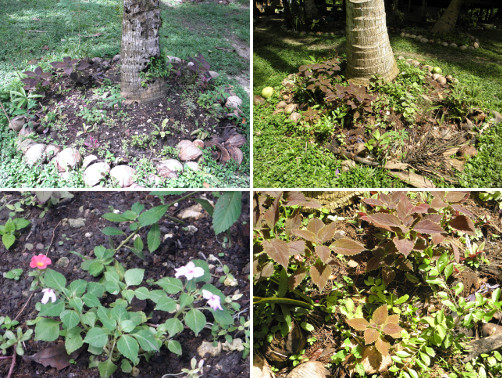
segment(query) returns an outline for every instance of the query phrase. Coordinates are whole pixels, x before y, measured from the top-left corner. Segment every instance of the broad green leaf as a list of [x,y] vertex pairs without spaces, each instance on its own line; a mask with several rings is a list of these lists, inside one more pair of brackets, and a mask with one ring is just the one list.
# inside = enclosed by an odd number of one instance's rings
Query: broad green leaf
[[162,206],[157,206],[146,211],[140,214],[139,219],[139,223],[141,227],[143,227],[151,225],[159,221],[162,217],[167,211],[168,209],[168,205],[160,205]]
[[101,246],[95,246],[94,248],[94,252],[95,256],[99,259],[104,259],[106,251],[106,249],[105,247],[100,245]]
[[87,291],[89,294],[93,294],[94,295],[98,298],[102,297],[104,293],[105,289],[103,285],[99,283],[95,282],[89,282],[88,284]]
[[12,234],[16,231],[16,227],[15,223],[12,219],[8,219],[4,226],[4,230],[3,232],[8,234]]
[[60,318],[62,322],[64,327],[69,330],[77,326],[80,322],[80,318],[78,314],[75,311],[71,310],[65,310],[60,313]]
[[121,364],[121,368],[122,372],[127,373],[131,373],[132,371],[132,366],[128,360],[126,359],[122,359]]
[[127,218],[122,215],[123,214],[111,213],[106,213],[101,217],[109,221],[114,222],[118,222],[118,223],[127,221]]
[[84,341],[85,342],[92,346],[97,348],[101,348],[105,346],[107,344],[108,340],[108,335],[102,328],[98,327],[95,327],[90,329],[87,333],[85,338]]
[[150,293],[148,289],[147,288],[142,286],[142,287],[137,288],[134,292],[136,297],[140,300],[145,300],[150,298]]
[[97,311],[97,315],[99,320],[103,325],[103,327],[111,331],[115,329],[117,324],[116,320],[112,318],[110,311],[110,310],[102,306],[99,306]]
[[59,336],[59,328],[60,322],[53,319],[46,318],[42,318],[41,320],[37,322],[35,329],[35,340],[40,341],[52,341],[56,340]]
[[64,309],[64,301],[60,300],[57,301],[53,303],[49,302],[45,304],[41,304],[41,309],[39,315],[40,316],[59,316]]
[[411,377],[414,378],[419,378],[419,375],[418,374],[414,369],[408,368],[408,372]]
[[228,311],[224,310],[211,310],[212,314],[215,319],[215,321],[222,325],[230,325],[234,323],[234,320],[232,316]]
[[131,210],[137,214],[138,216],[144,209],[144,205],[138,202],[137,202],[132,205]]
[[207,213],[211,216],[213,215],[214,209],[213,205],[207,200],[198,198],[199,199],[192,199],[196,202],[200,204]]
[[144,252],[143,254],[144,244],[140,236],[137,236],[134,240],[132,251],[133,253],[142,259],[145,259]]
[[70,300],[69,298],[68,304],[73,308],[79,313],[81,313],[83,308],[83,302],[81,298],[71,298]]
[[131,302],[135,294],[135,291],[130,289],[125,289],[127,290],[122,290],[121,294],[124,299],[129,303]]
[[448,255],[446,252],[442,254],[438,260],[437,266],[440,273],[443,272],[444,268],[445,268],[447,263],[448,263]]
[[113,363],[111,359],[110,358],[105,361],[101,362],[98,362],[98,368],[100,375],[101,378],[107,378],[111,377],[118,367]]
[[162,290],[154,290],[150,291],[150,298],[153,302],[157,303],[163,298],[167,298],[167,297],[166,293]]
[[105,284],[105,288],[108,293],[116,295],[120,292],[120,288],[117,282],[106,281]]
[[180,292],[183,288],[183,284],[182,281],[176,278],[170,277],[164,277],[154,283],[161,287],[169,294],[176,294]]
[[171,318],[167,320],[166,320],[164,324],[165,324],[167,332],[169,333],[169,337],[172,337],[179,333],[183,331],[184,327],[180,320],[176,318]]
[[80,334],[83,330],[79,327],[75,327],[73,328],[68,330],[65,339],[65,346],[67,354],[69,355],[79,348],[83,345],[83,340]]
[[97,317],[95,312],[88,311],[83,314],[82,313],[81,319],[82,323],[87,325],[91,327],[94,327],[96,322]]
[[197,336],[204,327],[206,323],[206,318],[202,312],[200,310],[196,309],[190,309],[185,315],[184,319],[185,323],[195,334]]
[[70,283],[69,288],[71,292],[71,296],[73,296],[80,297],[85,291],[87,287],[87,281],[86,281],[82,279],[78,279]]
[[177,355],[181,356],[182,354],[182,349],[181,345],[178,341],[174,340],[169,340],[167,343],[168,350]]
[[16,230],[20,230],[30,225],[30,221],[26,219],[22,218],[16,218],[14,219],[13,219],[15,226]]
[[121,235],[125,235],[125,233],[121,230],[115,227],[106,227],[102,229],[102,233],[105,235],[110,236]]
[[182,293],[180,296],[179,301],[180,307],[183,308],[188,306],[192,304],[194,300],[194,297],[185,293]]
[[104,264],[99,261],[95,260],[90,263],[88,269],[89,274],[96,278],[98,276],[103,272],[104,268]]
[[61,292],[63,292],[66,286],[66,279],[62,274],[51,269],[47,269],[44,276],[44,281],[46,285],[47,286],[51,288],[55,289]]
[[136,326],[136,325],[133,321],[129,320],[123,320],[119,323],[120,325],[120,329],[125,333],[129,333],[133,331]]
[[145,313],[141,311],[137,311],[135,312],[128,312],[129,320],[131,320],[136,325],[138,325],[147,322],[148,318],[147,318]]
[[136,268],[134,269],[130,269],[125,272],[124,277],[127,286],[135,286],[140,285],[142,281],[144,276],[144,269],[140,269]]
[[113,319],[114,319],[118,322],[119,322],[128,318],[127,309],[126,311],[126,306],[122,305],[118,305],[113,308],[112,308],[110,312]]
[[15,237],[13,234],[3,234],[2,237],[2,241],[6,249],[9,249],[14,243],[16,238]]
[[151,253],[158,249],[159,245],[160,247],[161,238],[159,225],[155,223],[151,228],[148,233],[147,236],[147,241],[148,249]]
[[229,229],[232,225],[239,217],[241,213],[241,201],[242,193],[239,191],[226,191],[228,192],[223,192],[214,207],[213,216],[213,228],[216,235]]
[[138,214],[135,212],[131,210],[127,210],[121,215],[123,216],[129,221],[133,221],[137,219]]
[[177,304],[175,300],[166,296],[159,300],[155,308],[155,310],[157,310],[169,312],[175,312],[177,308]]
[[120,353],[127,358],[132,361],[135,366],[139,363],[138,353],[139,351],[139,346],[137,341],[133,337],[129,335],[123,335],[118,339],[117,346]]
[[82,299],[87,307],[91,308],[93,307],[97,307],[101,304],[99,300],[95,295],[88,293],[86,293],[82,298]]
[[158,351],[160,346],[159,345],[155,338],[154,334],[147,329],[143,329],[131,335],[136,338],[136,339],[143,350],[148,351]]

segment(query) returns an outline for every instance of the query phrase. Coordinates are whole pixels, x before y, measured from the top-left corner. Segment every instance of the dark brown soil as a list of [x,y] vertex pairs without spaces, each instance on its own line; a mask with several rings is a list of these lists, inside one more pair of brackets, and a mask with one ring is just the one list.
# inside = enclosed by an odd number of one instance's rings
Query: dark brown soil
[[[26,321],[35,318],[38,313],[33,306],[42,298],[37,292],[29,302],[30,293],[29,289],[31,281],[29,263],[33,254],[46,253],[52,260],[52,268],[64,274],[68,282],[78,279],[97,280],[80,269],[81,259],[68,251],[75,251],[88,256],[96,245],[108,245],[108,238],[100,230],[113,224],[100,217],[115,208],[122,212],[129,209],[136,201],[144,204],[146,209],[160,204],[159,198],[144,192],[74,192],[74,198],[49,207],[42,207],[26,204],[31,194],[9,193],[5,192],[1,194],[0,224],[4,224],[9,217],[9,210],[4,206],[23,200],[24,211],[15,215],[32,221],[30,227],[22,231],[16,242],[8,251],[1,244],[0,253],[2,263],[0,269],[0,316],[7,316],[14,319],[26,303],[26,309],[17,317],[23,329],[27,330]],[[126,249],[121,249],[115,257],[128,269],[136,267],[145,269],[145,279],[157,280],[166,276],[173,276],[177,268],[194,258],[205,259],[211,254],[217,256],[229,269],[238,281],[238,287],[225,286],[216,279],[213,283],[227,295],[239,292],[243,294],[239,302],[243,316],[249,318],[250,287],[248,278],[249,274],[249,195],[244,192],[242,216],[231,228],[231,247],[223,248],[221,235],[216,238],[211,227],[211,217],[205,216],[197,220],[190,218],[181,225],[164,217],[159,222],[161,234],[172,234],[172,238],[167,238],[153,255],[147,252],[144,261]],[[182,368],[189,368],[191,358],[195,356],[200,361],[197,351],[203,340],[212,341],[210,330],[204,329],[197,338],[190,330],[183,331],[177,339],[182,344],[183,354],[179,357],[171,353],[164,347],[147,362],[143,358],[138,366],[141,377],[159,377],[167,373],[180,373]],[[60,371],[18,357],[13,377],[99,377],[97,369],[88,369],[89,353],[83,350],[73,365]],[[205,356],[204,377],[249,377],[249,358],[242,359],[242,351],[223,352],[216,357]],[[32,355],[52,343],[35,342],[33,338],[25,343],[25,355]],[[191,200],[185,200],[170,209],[167,214],[175,216],[183,209],[196,203]],[[4,278],[2,273],[21,267],[24,271],[19,281]],[[151,322],[164,322],[163,315],[154,311],[150,302],[144,312],[152,316]],[[72,229],[65,219],[86,218],[86,226]],[[11,360],[0,360],[0,376],[7,376]],[[199,192],[201,196],[214,200],[210,193]],[[57,264],[66,258],[70,261],[67,266]],[[129,376],[117,370],[115,377]],[[232,335],[244,339],[243,333],[237,332]],[[30,244],[34,247],[30,252],[26,247]]]

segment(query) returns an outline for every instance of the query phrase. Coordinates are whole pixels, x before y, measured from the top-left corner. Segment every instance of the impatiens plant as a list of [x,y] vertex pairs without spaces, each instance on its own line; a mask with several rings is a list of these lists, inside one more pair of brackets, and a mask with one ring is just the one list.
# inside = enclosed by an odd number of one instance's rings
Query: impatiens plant
[[40,254],[36,256],[33,256],[30,262],[30,267],[33,268],[37,268],[42,270],[47,268],[47,266],[51,264],[51,259],[47,257],[47,256],[43,254]]
[[6,249],[9,249],[14,243],[18,235],[18,231],[30,225],[30,221],[26,219],[22,218],[9,218],[5,224],[0,226],[0,234],[2,237],[2,242]]

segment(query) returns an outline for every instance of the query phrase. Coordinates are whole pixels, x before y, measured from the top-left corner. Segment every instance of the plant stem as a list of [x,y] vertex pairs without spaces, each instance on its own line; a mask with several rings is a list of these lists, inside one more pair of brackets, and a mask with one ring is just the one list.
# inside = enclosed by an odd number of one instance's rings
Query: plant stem
[[17,353],[16,355],[16,350],[17,344],[15,344],[13,349],[12,362],[10,366],[10,368],[8,373],[7,378],[10,378],[11,377],[15,366],[16,359]]
[[270,297],[253,297],[253,304],[255,305],[267,303],[272,303],[287,304],[299,307],[303,307],[311,310],[315,307],[305,302],[293,299],[288,298]]
[[136,230],[126,237],[127,238],[123,240],[117,248],[115,248],[115,252],[119,251],[124,245],[128,243],[131,238],[138,233],[139,229]]

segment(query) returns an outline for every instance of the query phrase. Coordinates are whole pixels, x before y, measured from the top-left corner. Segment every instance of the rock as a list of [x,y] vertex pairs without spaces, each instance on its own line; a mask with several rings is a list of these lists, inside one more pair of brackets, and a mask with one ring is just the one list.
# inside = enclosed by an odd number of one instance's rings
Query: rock
[[420,66],[420,64],[417,60],[413,60],[412,63],[413,66],[418,67]]
[[296,112],[292,112],[294,113],[291,113],[289,119],[296,123],[298,123],[300,121],[301,117],[302,117],[300,113]]
[[195,146],[201,149],[205,148],[204,147],[204,141],[203,141],[199,139],[195,140],[194,139],[193,143]]
[[502,334],[502,326],[492,323],[486,323],[485,325],[484,323],[481,330],[482,336],[486,337],[495,335]]
[[46,145],[44,144],[39,143],[37,144],[31,145],[26,151],[24,154],[25,158],[27,164],[31,166],[32,165],[39,161],[43,161],[45,158],[45,153]]
[[29,251],[33,250],[34,246],[32,243],[26,243],[25,245],[25,249]]
[[441,45],[445,47],[448,47],[449,44],[446,42],[442,42]]
[[18,140],[18,142],[17,149],[23,153],[27,151],[31,146],[35,144],[35,141],[31,139],[25,139],[19,142]]
[[68,219],[68,224],[69,222],[70,227],[75,228],[82,228],[86,226],[86,218],[77,218],[71,219],[72,218]]
[[213,342],[203,341],[201,345],[197,348],[198,355],[203,358],[207,354],[212,355],[210,356],[214,357],[218,356],[221,353],[222,349],[222,344],[218,342],[216,346],[213,346]]
[[433,81],[434,80],[438,81],[437,80],[438,78],[442,76],[441,75],[437,73],[436,73],[432,74]]
[[453,77],[451,75],[447,75],[445,78],[448,82],[452,82],[453,81]]
[[416,37],[416,35],[415,34],[411,34],[410,33],[409,38],[415,39]]
[[273,374],[271,369],[266,359],[265,359],[259,355],[255,355],[254,354],[253,359],[252,378],[272,378]]
[[69,265],[69,259],[66,257],[61,257],[55,264],[56,267],[60,267],[65,268]]
[[52,144],[48,144],[45,150],[45,152],[46,156],[50,158],[57,155],[62,149],[62,147]]
[[432,66],[428,65],[424,65],[423,68],[424,69],[428,71],[428,72],[432,72],[433,68]]
[[83,168],[86,168],[98,159],[97,156],[91,154],[91,155],[86,156],[83,160],[82,164]]
[[229,96],[226,101],[225,106],[232,109],[236,109],[240,107],[242,104],[242,99],[241,99],[237,96]]
[[177,57],[171,56],[166,56],[167,62],[168,63],[180,63],[181,61],[181,59]]
[[473,45],[474,48],[477,49],[479,48],[479,43],[478,42],[474,42]]
[[296,104],[288,104],[284,109],[285,112],[289,114],[293,113],[298,107],[298,105]]
[[199,219],[204,216],[203,213],[203,209],[201,205],[200,204],[196,204],[182,210],[177,216],[178,218],[183,219],[195,219],[195,220]]
[[460,48],[462,50],[466,50],[468,46],[466,45],[461,45]]
[[26,119],[24,115],[18,115],[10,120],[9,124],[9,128],[15,131],[15,132],[19,132],[26,123]]
[[266,101],[263,97],[258,95],[254,95],[253,98],[253,102],[255,105],[259,105],[265,103]]
[[307,362],[299,365],[292,370],[287,376],[287,378],[323,378],[327,377],[331,374],[324,366],[321,362],[317,361],[310,361],[312,362]]
[[404,56],[398,56],[398,60],[404,60],[405,59]]
[[199,171],[200,169],[199,164],[196,162],[186,162],[185,165],[185,169],[189,169],[193,171]]
[[404,37],[405,35],[404,31],[403,33],[402,31],[400,34],[401,37]]
[[86,186],[91,187],[98,185],[103,178],[107,176],[110,171],[110,165],[105,162],[98,162],[91,165],[84,171],[83,175],[83,179]]
[[211,80],[213,80],[219,77],[219,74],[217,72],[213,71],[208,71],[209,75],[211,76]]
[[232,343],[230,343],[227,341],[225,341],[225,342],[222,346],[223,351],[242,351],[244,350],[244,346],[242,343],[242,339],[238,338],[234,338],[232,341]]
[[446,85],[447,81],[445,77],[441,75],[436,79],[438,80],[435,80],[443,86]]
[[57,168],[61,172],[67,171],[70,168],[74,168],[78,166],[82,161],[82,157],[79,151],[74,148],[71,147],[63,149],[60,153],[58,153],[55,160]]
[[144,189],[145,187],[145,186],[135,183],[134,183],[129,187],[131,188],[140,189]]
[[181,140],[176,147],[179,151],[178,157],[183,161],[190,161],[195,160],[201,156],[203,152],[190,141],[188,140]]
[[456,48],[459,46],[455,43],[451,43],[450,46],[451,47]]
[[134,181],[133,182],[133,177],[136,173],[136,170],[126,165],[120,165],[111,169],[110,173],[111,177],[115,179],[118,183],[120,187],[128,187],[132,185]]
[[[91,59],[92,64],[100,65],[102,63],[103,59],[99,57],[95,57]],[[120,59],[120,54],[119,57]]]
[[148,182],[154,185],[159,185],[162,181],[161,177],[158,177],[160,176],[154,174],[150,174],[148,177]]
[[20,129],[18,137],[26,137],[31,135],[35,133],[34,132],[33,129],[26,124]]
[[498,123],[502,122],[502,116],[499,112],[492,110],[492,113],[494,117],[492,120],[494,124],[498,124]]
[[474,146],[470,145],[467,145],[463,146],[458,150],[457,155],[463,157],[473,157],[477,155],[477,150]]
[[345,172],[346,172],[355,167],[356,165],[355,161],[351,160],[344,160],[342,163],[342,171]]
[[161,161],[157,167],[157,172],[159,176],[172,179],[178,178],[178,172],[183,172],[183,167],[182,163],[175,159],[169,159],[167,160]]
[[112,59],[112,62],[115,63],[119,61],[120,61],[121,57],[121,55],[120,54],[116,54]]
[[279,109],[281,109],[286,107],[288,105],[286,101],[282,100],[277,104],[276,108]]
[[357,143],[353,146],[355,146],[355,150],[354,152],[357,156],[366,150],[365,144],[363,143]]

